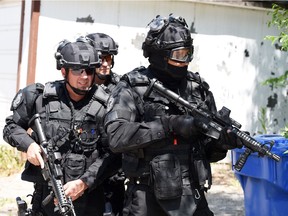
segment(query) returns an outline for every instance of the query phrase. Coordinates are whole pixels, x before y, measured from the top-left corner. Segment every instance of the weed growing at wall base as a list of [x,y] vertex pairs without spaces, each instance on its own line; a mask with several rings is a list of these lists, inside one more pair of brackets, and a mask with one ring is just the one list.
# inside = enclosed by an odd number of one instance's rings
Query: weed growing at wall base
[[22,170],[23,170],[23,168],[25,161],[22,156],[20,152],[16,149],[6,145],[0,145],[0,163],[1,165],[0,170],[1,176],[9,176],[12,174],[17,173]]

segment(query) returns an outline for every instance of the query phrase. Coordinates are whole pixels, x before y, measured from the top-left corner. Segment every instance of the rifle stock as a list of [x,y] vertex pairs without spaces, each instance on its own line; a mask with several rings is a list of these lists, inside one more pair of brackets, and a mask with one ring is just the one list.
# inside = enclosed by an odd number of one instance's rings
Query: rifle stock
[[51,142],[47,142],[43,129],[41,125],[40,116],[39,114],[35,114],[30,121],[32,123],[36,126],[38,138],[39,136],[40,146],[42,150],[42,155],[44,162],[44,168],[42,169],[42,173],[44,180],[48,182],[52,189],[51,193],[44,199],[42,203],[45,207],[54,197],[58,200],[58,204],[55,210],[59,212],[62,216],[76,216],[71,198],[66,197],[63,187],[63,175],[61,167],[61,156],[60,152],[56,152]]
[[160,82],[155,79],[152,79],[148,88],[143,97],[148,97],[152,90],[154,91],[176,105],[184,107],[189,110],[193,117],[197,117],[201,119],[201,124],[197,126],[201,127],[201,132],[210,137],[215,139],[219,139],[222,130],[227,127],[232,128],[232,132],[243,141],[244,146],[247,148],[244,153],[240,156],[238,160],[234,166],[235,170],[240,171],[245,164],[247,159],[252,152],[257,152],[261,157],[266,156],[276,161],[280,161],[280,157],[277,155],[271,152],[267,146],[262,144],[251,137],[251,136],[240,130],[241,124],[229,117],[231,111],[228,108],[224,107],[215,114],[214,114],[195,105],[190,103],[180,96],[172,91],[164,87]]
[[16,201],[18,209],[17,214],[17,216],[32,216],[32,210],[28,208],[27,209],[27,204],[25,200],[23,200],[19,197],[16,197]]

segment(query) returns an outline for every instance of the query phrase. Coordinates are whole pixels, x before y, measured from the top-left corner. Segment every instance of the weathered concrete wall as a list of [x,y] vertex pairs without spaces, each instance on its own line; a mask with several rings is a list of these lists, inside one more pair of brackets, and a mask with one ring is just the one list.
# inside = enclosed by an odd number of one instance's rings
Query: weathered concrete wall
[[[190,70],[197,71],[208,81],[215,96],[219,108],[224,105],[232,110],[231,116],[243,124],[243,128],[253,133],[260,130],[258,122],[258,112],[261,107],[268,107],[268,111],[271,127],[270,133],[276,132],[285,124],[287,113],[287,107],[286,92],[263,86],[259,83],[272,76],[277,76],[286,69],[287,55],[271,45],[270,41],[262,40],[266,35],[278,33],[276,29],[267,27],[267,21],[271,18],[267,14],[267,10],[260,10],[248,8],[219,5],[204,4],[186,1],[170,1],[162,2],[142,1],[132,2],[128,1],[104,2],[94,2],[90,1],[81,4],[77,3],[63,4],[52,2],[42,3],[41,12],[36,80],[43,82],[47,80],[47,76],[41,78],[43,73],[55,77],[59,77],[59,72],[55,71],[55,61],[52,57],[58,42],[64,38],[73,40],[80,35],[93,32],[104,32],[111,35],[119,44],[119,54],[116,58],[115,71],[122,74],[140,65],[148,65],[147,59],[142,56],[141,46],[147,31],[146,25],[158,14],[165,16],[172,12],[185,18],[193,34],[195,47],[195,57],[190,66]],[[79,22],[86,21],[86,23]]]
[[[226,106],[232,110],[231,117],[243,124],[243,130],[247,130],[253,133],[261,129],[258,120],[260,107],[268,107],[269,124],[271,124],[269,133],[274,132],[278,133],[280,128],[284,126],[287,116],[287,89],[272,89],[267,86],[261,86],[261,82],[270,77],[274,77],[286,70],[287,62],[287,53],[282,52],[263,39],[267,35],[278,35],[277,29],[268,28],[266,23],[271,18],[267,14],[267,10],[221,5],[215,5],[190,1],[61,1],[42,1],[39,25],[36,73],[36,81],[44,83],[50,80],[61,79],[60,72],[56,70],[54,55],[58,43],[63,39],[74,40],[81,35],[94,32],[103,32],[112,36],[119,44],[119,53],[116,57],[114,71],[123,74],[140,65],[148,66],[148,61],[143,57],[141,47],[143,41],[148,30],[147,25],[156,15],[166,16],[170,13],[183,16],[187,22],[194,38],[195,52],[193,61],[188,68],[193,71],[198,71],[210,85],[211,89],[214,93],[218,107]],[[21,87],[25,87],[27,65],[21,68]],[[24,46],[23,55],[27,56],[28,46]],[[11,95],[6,100],[12,100]],[[15,87],[11,88],[12,93]]]
[[0,1],[0,66],[0,108],[0,145],[2,138],[2,132],[5,122],[5,117],[11,113],[9,111],[12,98],[14,97],[16,89],[18,58],[19,37],[20,27],[20,19],[21,5],[20,1],[16,2]]

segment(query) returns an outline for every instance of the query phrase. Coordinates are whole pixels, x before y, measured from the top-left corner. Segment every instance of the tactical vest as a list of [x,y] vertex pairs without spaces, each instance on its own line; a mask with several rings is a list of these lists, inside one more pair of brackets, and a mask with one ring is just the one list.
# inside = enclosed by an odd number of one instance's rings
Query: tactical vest
[[[90,152],[96,149],[98,141],[101,135],[103,117],[105,112],[106,103],[108,98],[108,95],[102,87],[97,88],[92,96],[82,100],[78,103],[74,104],[70,101],[65,88],[65,83],[62,81],[57,81],[55,82],[47,83],[44,88],[43,94],[36,102],[36,109],[42,120],[42,124],[47,140],[53,139],[57,136],[58,140],[55,141],[58,147],[64,152],[72,148],[75,153],[82,152]],[[62,133],[62,137],[58,135]]]
[[[174,135],[172,135],[163,141],[151,144],[145,148],[134,152],[124,153],[122,165],[125,172],[128,177],[137,177],[150,175],[150,165],[152,160],[159,155],[166,154],[171,154],[176,155],[179,160],[182,172],[182,177],[188,179],[198,185],[204,186],[207,179],[211,184],[211,174],[209,162],[206,159],[204,149],[202,148],[200,138],[195,137],[196,141],[192,139],[188,140]],[[177,115],[190,114],[187,110],[178,107],[174,104],[170,102],[165,98],[152,91],[148,97],[144,96],[150,83],[149,79],[154,77],[150,77],[149,69],[142,67],[136,69],[122,77],[134,90],[134,99],[141,119],[136,119],[136,121],[152,121],[166,114],[171,115]],[[190,72],[188,72],[187,79],[187,83],[183,92],[179,95],[191,103],[197,104],[201,103],[202,107],[209,108],[209,103],[206,103],[206,97],[209,87],[206,83],[201,81],[199,74]],[[175,145],[175,139],[177,143]]]

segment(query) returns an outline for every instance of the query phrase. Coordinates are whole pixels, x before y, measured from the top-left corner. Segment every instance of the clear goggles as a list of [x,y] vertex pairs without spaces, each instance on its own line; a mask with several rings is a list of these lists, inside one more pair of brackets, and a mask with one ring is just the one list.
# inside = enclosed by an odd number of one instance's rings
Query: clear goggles
[[192,48],[183,47],[179,47],[179,48],[172,49],[170,52],[169,60],[170,59],[174,61],[180,62],[187,63],[191,62],[193,57],[192,54],[193,56]]

